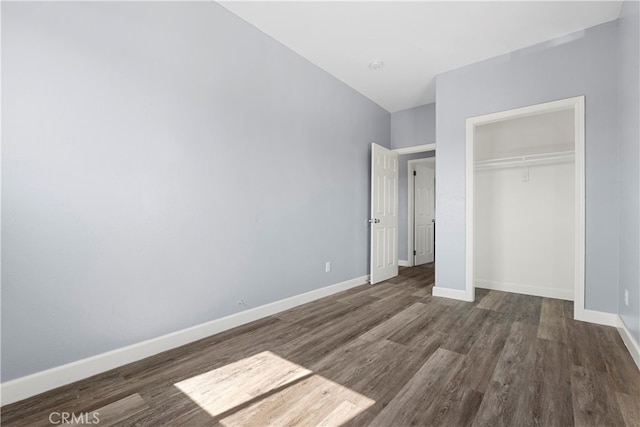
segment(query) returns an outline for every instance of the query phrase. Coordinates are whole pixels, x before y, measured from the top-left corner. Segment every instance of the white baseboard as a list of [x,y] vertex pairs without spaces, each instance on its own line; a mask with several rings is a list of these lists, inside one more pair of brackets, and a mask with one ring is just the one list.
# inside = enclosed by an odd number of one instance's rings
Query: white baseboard
[[398,260],[398,266],[406,267],[410,267],[413,265],[407,260]]
[[585,309],[581,310],[574,310],[574,316],[575,320],[598,324],[608,326],[619,327],[620,317],[616,314]]
[[442,287],[434,286],[432,289],[432,295],[436,297],[441,297],[459,300],[467,302],[473,302],[474,299],[469,296],[465,290],[461,290]]
[[36,395],[145,358],[198,340],[306,303],[367,283],[370,276],[363,276],[298,295],[211,321],[182,330],[67,364],[0,384],[0,400],[2,405],[13,403]]
[[637,366],[640,370],[640,346],[638,342],[634,338],[624,322],[621,317],[618,317],[619,323],[617,327],[619,333]]
[[547,287],[541,287],[509,283],[503,283],[485,280],[476,280],[474,285],[478,288],[509,292],[513,293],[565,300],[572,301],[574,300],[574,289],[566,290]]

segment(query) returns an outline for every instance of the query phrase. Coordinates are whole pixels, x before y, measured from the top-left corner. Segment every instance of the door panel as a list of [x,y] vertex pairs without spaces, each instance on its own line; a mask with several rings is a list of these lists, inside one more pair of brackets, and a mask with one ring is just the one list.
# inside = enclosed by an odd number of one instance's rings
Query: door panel
[[435,215],[435,170],[423,165],[416,165],[414,177],[415,181],[414,214],[415,229],[414,242],[415,250],[414,265],[420,265],[434,261],[434,237]]
[[397,194],[398,180],[398,154],[376,144],[372,144],[372,180],[371,233],[371,264],[370,283],[374,284],[398,275],[397,254],[397,233],[398,223],[397,212],[398,198]]

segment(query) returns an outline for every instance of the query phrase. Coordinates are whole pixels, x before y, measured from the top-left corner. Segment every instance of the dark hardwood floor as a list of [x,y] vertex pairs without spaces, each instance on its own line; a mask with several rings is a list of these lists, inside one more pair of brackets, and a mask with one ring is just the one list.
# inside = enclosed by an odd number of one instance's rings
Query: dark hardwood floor
[[257,426],[270,425],[479,426],[605,426],[640,425],[640,373],[615,329],[572,320],[573,307],[571,302],[477,289],[474,304],[432,297],[433,269],[429,267],[402,268],[398,277],[376,286],[364,285],[290,310],[2,408],[2,426],[44,426],[59,422],[64,413],[74,413],[76,420],[102,426],[112,425]]

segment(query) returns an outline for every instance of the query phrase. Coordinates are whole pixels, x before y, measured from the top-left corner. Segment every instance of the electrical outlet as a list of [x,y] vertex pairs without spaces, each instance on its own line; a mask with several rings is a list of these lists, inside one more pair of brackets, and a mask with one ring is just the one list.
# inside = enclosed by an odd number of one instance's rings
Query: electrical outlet
[[624,292],[624,297],[625,305],[628,306],[629,304],[629,292],[626,288]]
[[325,272],[330,272],[331,270],[331,265],[330,261],[327,261],[325,264]]

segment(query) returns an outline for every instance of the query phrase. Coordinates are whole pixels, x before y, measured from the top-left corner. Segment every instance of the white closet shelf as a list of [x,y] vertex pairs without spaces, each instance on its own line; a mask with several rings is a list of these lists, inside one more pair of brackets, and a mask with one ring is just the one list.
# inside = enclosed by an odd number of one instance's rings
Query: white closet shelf
[[575,151],[562,151],[560,152],[555,152],[508,157],[489,159],[475,162],[476,169],[485,168],[500,167],[515,166],[520,165],[525,166],[533,163],[546,162],[566,161],[574,159],[575,155]]

